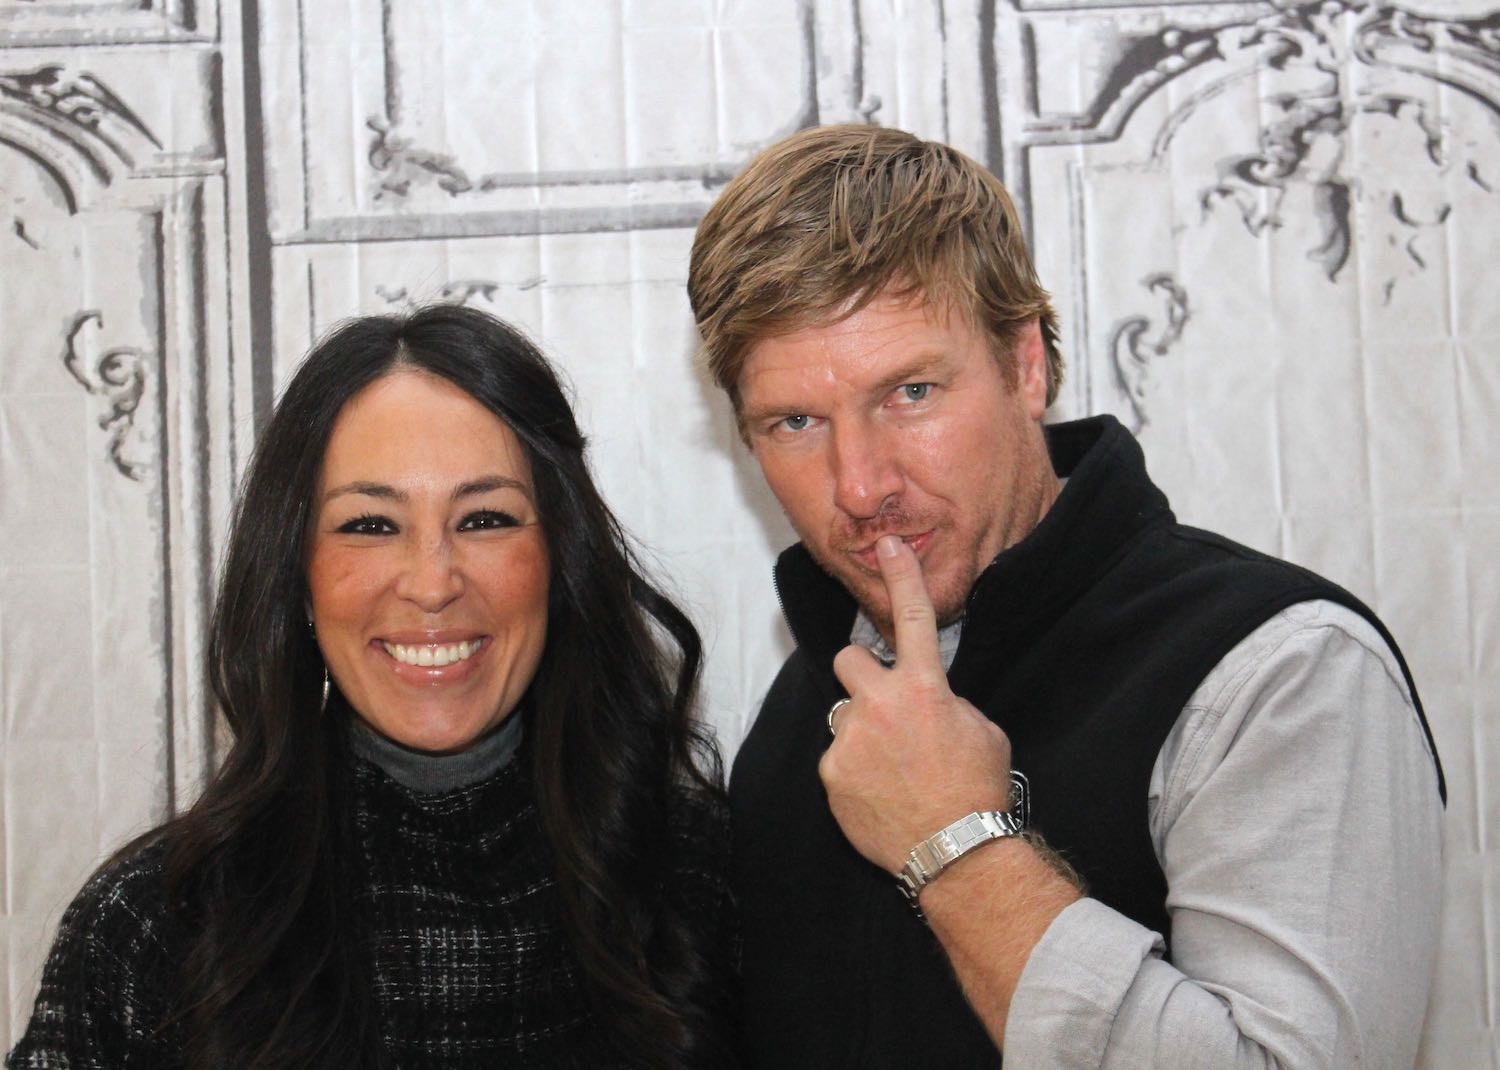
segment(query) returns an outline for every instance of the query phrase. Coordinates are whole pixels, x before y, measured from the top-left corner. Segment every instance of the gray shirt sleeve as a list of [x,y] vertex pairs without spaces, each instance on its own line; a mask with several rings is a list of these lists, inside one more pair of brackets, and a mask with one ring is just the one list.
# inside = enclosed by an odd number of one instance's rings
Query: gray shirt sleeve
[[1095,900],[1080,900],[1057,917],[1029,958],[1010,1008],[1004,1053],[1007,1070],[1095,1068],[1410,1068],[1414,1062],[1435,955],[1441,893],[1440,806],[1430,751],[1393,654],[1366,620],[1333,602],[1310,602],[1291,607],[1261,626],[1228,654],[1196,691],[1157,759],[1148,803],[1153,841],[1169,887],[1167,905],[1172,921],[1172,963],[1164,962],[1160,937]]

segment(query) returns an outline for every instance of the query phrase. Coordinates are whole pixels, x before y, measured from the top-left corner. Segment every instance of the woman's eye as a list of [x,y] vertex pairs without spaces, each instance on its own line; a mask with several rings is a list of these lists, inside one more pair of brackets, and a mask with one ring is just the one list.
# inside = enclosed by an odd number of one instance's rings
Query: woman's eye
[[516,517],[506,512],[494,510],[482,510],[466,515],[459,525],[459,531],[481,531],[508,528],[519,526],[520,522]]
[[367,514],[350,519],[338,527],[337,532],[345,534],[368,535],[390,534],[396,530],[394,526],[386,517],[375,515]]
[[929,383],[908,383],[898,388],[899,400],[904,403],[910,403],[922,401],[929,395],[933,384]]

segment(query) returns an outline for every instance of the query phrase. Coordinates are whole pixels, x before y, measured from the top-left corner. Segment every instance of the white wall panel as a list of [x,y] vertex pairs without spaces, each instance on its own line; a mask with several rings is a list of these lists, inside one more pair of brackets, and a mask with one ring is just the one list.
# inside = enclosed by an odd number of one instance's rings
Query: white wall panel
[[40,965],[62,907],[100,857],[192,796],[211,762],[211,713],[205,692],[200,650],[209,586],[239,443],[249,435],[241,354],[229,353],[228,231],[224,192],[224,95],[216,5],[174,2],[70,4],[42,2],[0,4],[0,599],[4,916],[0,937],[9,1000],[0,1039],[7,1048],[33,997]]
[[[1062,412],[1113,411],[1138,429],[1151,466],[1181,516],[1315,568],[1371,602],[1401,641],[1420,685],[1449,779],[1444,940],[1421,1066],[1493,1065],[1497,1057],[1494,980],[1500,945],[1494,923],[1493,738],[1499,710],[1486,630],[1498,553],[1496,496],[1483,472],[1494,451],[1496,332],[1490,251],[1500,237],[1500,70],[1491,4],[1449,4],[1424,15],[1376,4],[1334,2],[1299,8],[1225,4],[1140,7],[1123,19],[1076,4],[1024,5],[1001,38],[1024,74],[1009,90],[1014,122],[1005,160],[1024,185],[1043,278],[1057,289],[1072,367]],[[1084,64],[1050,62],[1081,46]]]

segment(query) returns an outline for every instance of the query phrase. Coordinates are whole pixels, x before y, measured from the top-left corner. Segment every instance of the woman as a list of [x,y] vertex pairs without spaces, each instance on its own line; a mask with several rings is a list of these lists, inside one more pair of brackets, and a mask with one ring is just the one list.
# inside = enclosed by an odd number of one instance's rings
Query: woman
[[718,1067],[731,1065],[732,945],[721,778],[713,746],[691,715],[701,644],[688,619],[642,576],[585,466],[582,437],[552,369],[524,337],[480,311],[436,305],[406,316],[358,318],[321,341],[292,380],[262,437],[234,521],[209,644],[212,684],[234,738],[222,766],[192,809],[127,846],[88,883],[63,918],[28,1032],[9,1058],[9,1066],[360,1067],[553,1066]]

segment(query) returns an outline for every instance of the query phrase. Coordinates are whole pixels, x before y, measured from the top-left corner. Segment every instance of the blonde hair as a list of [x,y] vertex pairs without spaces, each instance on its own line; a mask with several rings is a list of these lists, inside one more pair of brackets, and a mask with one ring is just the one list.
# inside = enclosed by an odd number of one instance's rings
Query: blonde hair
[[1014,342],[1018,328],[1036,317],[1046,350],[1048,404],[1055,400],[1062,374],[1056,315],[1031,263],[1016,211],[1002,183],[985,168],[953,148],[892,129],[858,124],[807,128],[764,150],[728,185],[699,225],[691,253],[688,292],[711,376],[739,408],[738,379],[748,348],[759,340],[847,317],[878,296],[924,297],[935,310],[957,310],[989,335],[1009,381],[1015,383]]

